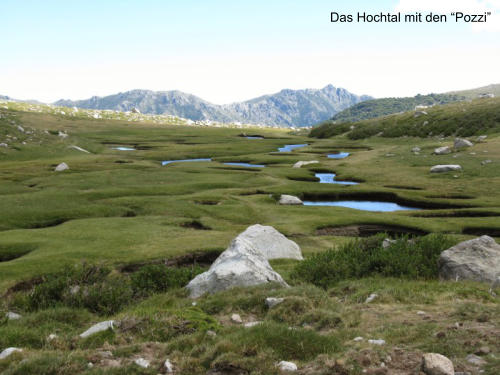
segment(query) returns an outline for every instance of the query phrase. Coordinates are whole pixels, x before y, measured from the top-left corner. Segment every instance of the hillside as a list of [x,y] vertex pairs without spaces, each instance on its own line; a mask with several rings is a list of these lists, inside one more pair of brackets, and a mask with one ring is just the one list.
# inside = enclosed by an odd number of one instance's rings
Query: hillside
[[457,95],[466,97],[468,99],[474,99],[478,98],[478,95],[483,94],[493,94],[496,96],[500,96],[500,84],[491,84],[491,85],[469,90],[465,90],[455,91],[447,93],[447,94],[452,95]]
[[330,119],[332,122],[339,123],[354,122],[388,115],[412,110],[417,106],[428,106],[444,104],[461,100],[465,98],[457,94],[431,94],[427,95],[418,95],[414,97],[392,98],[384,98],[365,101],[354,105],[338,113]]
[[284,90],[272,95],[267,95],[247,101],[223,105],[215,105],[193,95],[177,91],[169,91],[157,92],[146,90],[134,90],[104,97],[93,97],[89,99],[80,101],[60,100],[53,104],[61,106],[91,109],[129,111],[135,108],[146,114],[167,114],[185,118],[196,121],[201,120],[208,120],[222,122],[236,122],[284,126],[308,126],[327,119],[333,114],[360,102],[372,98],[367,96],[359,96],[351,93],[344,89],[329,85],[322,89]]
[[337,124],[331,121],[326,122],[315,128],[310,133],[310,137],[327,138],[344,133],[349,139],[361,139],[377,135],[388,138],[407,136],[421,137],[440,136],[460,136],[465,137],[496,132],[500,131],[500,97],[491,99],[478,99],[471,101],[464,101],[443,105],[435,106],[419,113],[412,111],[351,123]]

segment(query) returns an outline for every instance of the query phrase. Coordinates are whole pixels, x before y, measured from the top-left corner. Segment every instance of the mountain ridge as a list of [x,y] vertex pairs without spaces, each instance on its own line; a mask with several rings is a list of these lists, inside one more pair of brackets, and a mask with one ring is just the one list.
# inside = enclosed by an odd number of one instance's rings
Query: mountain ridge
[[261,96],[246,101],[220,105],[211,103],[197,96],[177,90],[165,91],[157,91],[137,89],[101,97],[95,96],[88,99],[74,101],[70,100],[59,100],[53,103],[58,106],[75,107],[90,109],[129,111],[136,108],[143,113],[152,114],[167,114],[182,117],[196,121],[201,120],[209,120],[221,122],[238,122],[292,127],[297,126],[309,126],[329,118],[334,114],[360,102],[372,99],[371,96],[354,94],[345,89],[328,85],[321,89],[304,89],[298,90],[284,89],[276,93]]

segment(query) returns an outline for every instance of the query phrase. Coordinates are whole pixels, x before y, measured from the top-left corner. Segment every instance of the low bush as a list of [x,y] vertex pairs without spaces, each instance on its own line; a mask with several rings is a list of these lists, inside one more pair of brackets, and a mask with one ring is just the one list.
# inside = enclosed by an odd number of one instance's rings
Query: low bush
[[389,246],[384,248],[382,244],[385,235],[378,235],[370,238],[350,241],[337,249],[332,249],[325,252],[316,254],[297,265],[292,274],[293,279],[309,282],[320,287],[327,288],[342,280],[359,278],[380,275],[378,276],[414,279],[432,279],[438,277],[438,268],[437,261],[441,252],[454,245],[453,241],[441,234],[432,234],[427,236],[410,240],[407,236],[401,237]]
[[204,271],[204,269],[197,265],[191,267],[171,268],[161,265],[149,265],[143,267],[138,271],[132,275],[131,279],[132,287],[135,293],[140,294],[146,294],[164,292],[172,288],[183,287],[193,278]]

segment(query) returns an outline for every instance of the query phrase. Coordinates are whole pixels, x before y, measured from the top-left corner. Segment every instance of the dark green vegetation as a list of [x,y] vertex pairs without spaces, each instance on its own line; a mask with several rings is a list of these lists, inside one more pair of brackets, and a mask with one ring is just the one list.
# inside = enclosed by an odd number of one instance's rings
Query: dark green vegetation
[[391,138],[406,136],[414,137],[447,136],[456,136],[467,137],[476,135],[497,133],[500,129],[500,97],[491,99],[478,99],[471,102],[461,102],[425,109],[426,114],[420,114],[414,111],[347,124],[338,124],[331,122],[327,122],[312,130],[310,136],[320,138],[327,138],[342,134],[346,134],[349,139],[355,140],[367,138],[377,135],[382,137]]
[[[0,362],[0,372],[11,374],[157,374],[168,357],[181,374],[278,374],[275,364],[283,359],[297,362],[301,374],[361,374],[364,369],[376,369],[383,361],[391,371],[412,371],[419,366],[421,352],[438,352],[450,357],[459,371],[476,371],[464,358],[486,344],[493,353],[486,358],[485,374],[498,374],[500,343],[498,298],[488,293],[489,285],[464,282],[438,282],[432,262],[441,248],[476,235],[500,233],[500,139],[491,127],[487,141],[467,150],[443,156],[431,155],[435,147],[452,144],[453,139],[372,137],[354,140],[344,135],[329,139],[307,139],[306,134],[266,129],[207,128],[159,125],[153,122],[132,123],[119,120],[97,120],[28,111],[28,106],[0,104],[0,142],[8,141],[9,147],[0,149],[0,293],[0,350],[13,345],[25,350]],[[272,261],[272,265],[292,287],[283,290],[272,285],[234,290],[200,298],[194,306],[182,286],[194,275],[210,264],[236,234],[255,223],[273,226],[300,245],[307,261]],[[278,194],[291,194],[310,199],[380,199],[430,208],[425,210],[379,213],[332,207],[296,207],[276,205]],[[401,240],[384,251],[377,245],[381,238],[367,239],[365,251],[348,237],[357,231],[417,234],[414,245]],[[341,267],[331,280],[318,272],[316,280],[299,277],[304,267],[315,271],[318,259],[326,259],[325,266]],[[118,321],[116,329],[81,340],[78,335],[97,322],[109,319]],[[362,181],[356,187],[317,183],[314,173],[336,173],[339,180]],[[442,115],[454,116],[448,126],[461,126],[459,113],[468,114],[474,107],[446,106]],[[430,165],[460,163],[464,172],[430,175]],[[248,329],[231,322],[231,315],[238,312],[245,322],[261,321],[265,324]],[[214,162],[182,163],[161,167],[161,160],[211,158]],[[352,340],[355,336],[387,340],[383,348]],[[290,153],[276,153],[278,146],[306,143],[310,145]],[[266,168],[256,169],[226,166],[223,162],[266,164]],[[285,302],[269,310],[264,303],[266,297],[284,297]],[[352,154],[344,160],[327,159],[326,154],[345,150]],[[152,367],[144,371],[132,362],[140,356],[151,361]],[[297,170],[291,166],[300,159],[320,161]],[[18,321],[2,319],[7,310],[23,315]],[[71,169],[56,174],[53,167],[65,161]],[[355,255],[366,272],[358,272],[350,257]],[[265,139],[247,140],[242,133],[262,135]],[[131,152],[112,150],[117,145],[137,148]],[[372,292],[380,296],[370,304],[363,303]],[[497,101],[484,100],[481,104],[492,109]],[[87,149],[89,154],[69,148],[71,144]],[[423,150],[417,155],[410,151],[415,145]],[[490,117],[489,111],[476,111],[477,115]],[[67,138],[58,136],[60,130],[69,133]]]
[[392,98],[384,98],[365,101],[354,105],[338,113],[326,123],[331,124],[333,123],[338,124],[350,122],[355,122],[389,115],[397,113],[411,111],[417,106],[424,106],[441,105],[458,101],[462,101],[466,98],[458,94],[431,94],[427,95],[417,95],[414,97]]

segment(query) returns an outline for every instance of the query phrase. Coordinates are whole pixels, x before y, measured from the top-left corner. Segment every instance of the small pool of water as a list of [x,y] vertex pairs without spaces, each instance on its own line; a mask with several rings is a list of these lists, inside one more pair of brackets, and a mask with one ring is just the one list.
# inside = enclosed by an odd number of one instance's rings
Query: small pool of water
[[206,159],[200,158],[202,159],[190,159],[176,160],[162,161],[162,166],[164,166],[172,163],[183,162],[210,162],[213,160],[210,158],[204,158]]
[[380,212],[391,212],[405,210],[420,210],[420,208],[410,207],[400,205],[396,203],[391,202],[373,201],[357,201],[353,200],[349,201],[303,201],[304,205],[309,206],[323,206],[344,207],[367,211]]
[[135,151],[136,149],[132,147],[115,147],[112,149],[116,150],[123,151]]
[[338,152],[340,153],[328,154],[327,156],[328,158],[333,159],[342,159],[347,157],[351,154],[347,152]]
[[259,136],[246,136],[246,139],[256,140],[257,139],[264,139],[263,137]]
[[321,173],[317,173],[316,175],[315,173],[315,177],[319,178],[319,183],[335,184],[348,185],[355,185],[359,184],[359,183],[351,181],[337,181],[335,180],[336,174]]
[[248,163],[230,162],[226,163],[224,163],[225,165],[236,166],[248,167],[255,168],[263,168],[266,166],[264,165],[252,164]]
[[278,151],[281,152],[291,152],[295,149],[302,148],[308,146],[308,144],[293,144],[291,145],[285,145],[284,147],[278,148]]

